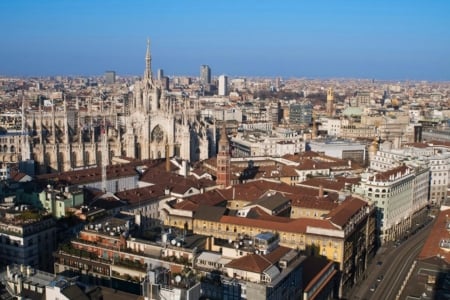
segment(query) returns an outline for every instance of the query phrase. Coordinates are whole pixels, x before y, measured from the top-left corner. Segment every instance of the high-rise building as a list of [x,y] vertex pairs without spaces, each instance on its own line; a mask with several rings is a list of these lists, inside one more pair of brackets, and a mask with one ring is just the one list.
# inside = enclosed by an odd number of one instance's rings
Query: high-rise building
[[116,79],[116,75],[115,71],[105,71],[104,76],[105,84],[114,84]]
[[228,93],[228,77],[225,75],[221,75],[220,77],[219,75],[219,79],[218,94],[220,96],[226,96]]
[[295,124],[307,126],[312,122],[312,113],[313,109],[312,105],[308,100],[307,102],[295,103],[290,105],[289,108],[289,120],[290,124]]
[[211,84],[211,70],[209,66],[207,65],[202,65],[200,68],[200,82],[204,85]]
[[157,74],[157,78],[160,82],[162,79],[163,81],[164,73],[163,69],[158,69]]

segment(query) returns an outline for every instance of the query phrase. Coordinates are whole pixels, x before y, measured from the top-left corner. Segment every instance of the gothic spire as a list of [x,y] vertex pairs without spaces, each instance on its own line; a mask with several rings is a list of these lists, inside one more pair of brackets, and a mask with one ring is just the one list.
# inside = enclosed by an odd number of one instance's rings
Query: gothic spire
[[148,80],[152,78],[151,63],[150,45],[150,39],[147,39],[147,43],[146,60],[146,67],[144,77],[147,81]]

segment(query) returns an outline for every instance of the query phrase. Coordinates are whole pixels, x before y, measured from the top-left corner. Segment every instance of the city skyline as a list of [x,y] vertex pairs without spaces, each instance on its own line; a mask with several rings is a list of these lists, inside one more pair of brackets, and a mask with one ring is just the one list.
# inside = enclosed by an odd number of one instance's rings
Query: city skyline
[[313,3],[262,1],[247,1],[240,3],[195,1],[195,3],[154,1],[130,1],[125,4],[120,1],[98,1],[93,3],[84,0],[75,2],[49,1],[17,1],[0,3],[0,25],[5,29],[0,50],[0,76],[93,75],[101,75],[106,70],[114,70],[119,75],[141,75],[147,37],[151,39],[152,69],[164,69],[165,74],[199,76],[199,65],[210,65],[212,75],[281,77],[336,78],[371,78],[383,80],[419,80],[450,81],[450,61],[447,57],[450,52],[450,20],[446,17],[450,7],[449,1],[422,2],[418,1],[378,1],[374,3],[317,1]]

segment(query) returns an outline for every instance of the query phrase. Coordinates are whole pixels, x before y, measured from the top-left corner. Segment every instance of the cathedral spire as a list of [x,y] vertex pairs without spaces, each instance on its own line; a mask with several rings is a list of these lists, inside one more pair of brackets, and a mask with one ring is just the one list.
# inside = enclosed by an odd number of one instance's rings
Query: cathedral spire
[[150,45],[150,39],[147,39],[147,44],[146,59],[146,67],[144,77],[147,81],[148,80],[152,79],[151,62]]

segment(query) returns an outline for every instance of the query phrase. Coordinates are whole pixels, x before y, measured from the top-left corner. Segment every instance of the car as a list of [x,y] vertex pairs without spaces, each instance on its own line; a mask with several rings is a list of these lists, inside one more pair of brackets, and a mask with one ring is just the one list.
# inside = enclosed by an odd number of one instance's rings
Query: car
[[381,282],[383,280],[384,276],[382,275],[381,275],[377,277],[377,282]]
[[376,265],[377,264],[379,266],[383,265],[382,264],[382,261],[377,261]]

